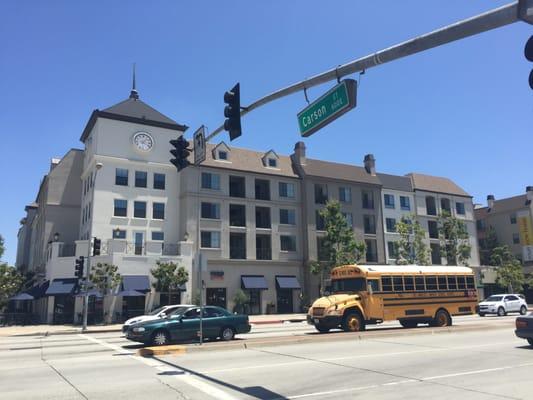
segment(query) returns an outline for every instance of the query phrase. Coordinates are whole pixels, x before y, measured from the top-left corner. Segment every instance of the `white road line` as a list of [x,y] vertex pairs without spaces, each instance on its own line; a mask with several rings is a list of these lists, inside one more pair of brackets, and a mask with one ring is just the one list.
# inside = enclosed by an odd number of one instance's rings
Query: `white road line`
[[523,364],[509,366],[499,367],[488,369],[468,371],[457,373],[443,375],[435,376],[431,377],[421,378],[422,381],[425,381],[441,379],[452,377],[471,375],[478,374],[486,373],[505,370],[512,369],[529,366],[533,366],[533,363],[527,363]]
[[137,356],[130,352],[125,352],[123,348],[120,347],[95,338],[86,334],[80,334],[78,335],[88,340],[126,355],[151,367],[153,367],[162,372],[177,372],[177,375],[173,375],[175,378],[216,399],[223,400],[237,400],[236,398],[212,385],[207,383],[201,379],[186,372],[178,368],[167,365],[156,360]]

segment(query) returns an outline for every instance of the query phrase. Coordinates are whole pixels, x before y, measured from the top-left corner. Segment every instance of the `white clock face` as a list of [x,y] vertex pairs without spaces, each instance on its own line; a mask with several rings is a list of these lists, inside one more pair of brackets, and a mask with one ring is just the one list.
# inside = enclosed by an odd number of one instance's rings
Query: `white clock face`
[[143,132],[139,132],[134,135],[133,140],[134,145],[140,150],[143,151],[150,151],[153,146],[153,140],[151,136],[147,133]]

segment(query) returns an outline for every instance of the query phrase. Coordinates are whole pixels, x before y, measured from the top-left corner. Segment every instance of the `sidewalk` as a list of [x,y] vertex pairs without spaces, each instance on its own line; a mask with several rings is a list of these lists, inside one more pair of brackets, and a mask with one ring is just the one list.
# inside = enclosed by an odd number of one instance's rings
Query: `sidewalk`
[[[29,325],[25,326],[10,326],[0,327],[0,337],[15,336],[46,335],[68,334],[81,333],[81,327],[72,325]],[[300,322],[306,320],[306,314],[275,314],[271,315],[254,315],[249,317],[251,325],[274,324],[288,322]],[[87,333],[97,333],[120,332],[122,328],[122,324],[112,324],[108,325],[104,325],[88,326]]]

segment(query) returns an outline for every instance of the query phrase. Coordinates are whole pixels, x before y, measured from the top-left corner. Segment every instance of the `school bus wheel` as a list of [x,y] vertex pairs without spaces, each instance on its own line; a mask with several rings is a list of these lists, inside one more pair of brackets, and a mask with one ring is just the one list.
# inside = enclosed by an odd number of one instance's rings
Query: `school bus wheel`
[[452,325],[452,321],[450,316],[447,311],[443,309],[439,309],[435,315],[435,317],[430,325],[432,326],[439,327],[449,326]]
[[352,332],[361,331],[365,330],[365,326],[364,321],[360,313],[356,311],[348,311],[345,315],[343,319],[342,326],[343,330],[347,332]]

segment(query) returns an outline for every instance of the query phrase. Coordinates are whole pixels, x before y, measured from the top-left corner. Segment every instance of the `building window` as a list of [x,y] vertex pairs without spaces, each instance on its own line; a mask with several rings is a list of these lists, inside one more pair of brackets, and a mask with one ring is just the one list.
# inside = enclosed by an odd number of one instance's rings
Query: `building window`
[[230,226],[235,226],[242,227],[246,226],[246,209],[245,205],[230,204],[229,209],[229,220]]
[[329,257],[327,250],[325,246],[325,238],[323,237],[317,237],[317,257],[318,261],[327,261]]
[[134,217],[137,218],[146,218],[146,202],[138,201],[134,201]]
[[321,214],[321,210],[316,210],[315,213],[316,230],[319,231],[324,231],[325,229],[325,220],[323,216]]
[[396,232],[396,219],[394,218],[386,218],[386,226],[387,232]]
[[255,210],[256,224],[256,228],[271,228],[270,208],[268,207],[256,207]]
[[296,236],[282,235],[280,237],[280,241],[281,251],[292,251],[292,252],[296,251]]
[[388,257],[391,259],[396,259],[397,257],[397,247],[395,243],[396,242],[390,241],[387,242],[388,253]]
[[220,219],[220,206],[218,203],[214,203],[202,202],[201,205],[201,218],[212,219]]
[[482,231],[484,231],[486,227],[485,224],[485,220],[477,220],[476,223],[477,230]]
[[158,231],[152,231],[152,233],[151,237],[152,241],[163,241],[164,239],[164,232]]
[[112,235],[113,239],[126,239],[126,230],[115,229],[112,231]]
[[230,233],[229,241],[230,259],[246,259],[246,233]]
[[153,213],[152,218],[155,219],[164,219],[165,209],[165,204],[163,203],[155,203],[154,201],[153,206]]
[[346,187],[340,187],[339,190],[339,201],[345,203],[351,203],[351,189]]
[[270,200],[270,181],[262,179],[255,179],[255,198],[259,200]]
[[154,177],[153,188],[155,189],[159,189],[164,190],[165,188],[165,174],[158,173],[154,173]]
[[211,173],[207,173],[203,172],[201,176],[201,180],[202,186],[203,189],[220,190],[220,175]]
[[400,205],[402,210],[409,211],[410,209],[410,198],[406,196],[400,196]]
[[375,217],[374,215],[364,215],[364,233],[367,234],[376,234],[376,230]]
[[201,247],[204,248],[220,248],[220,232],[214,231],[201,231]]
[[127,200],[123,200],[115,199],[114,202],[114,216],[122,217],[126,217],[127,215]]
[[221,160],[227,160],[228,158],[228,153],[225,151],[219,151],[218,154],[218,158]]
[[377,262],[378,258],[377,257],[377,245],[376,240],[370,239],[365,239],[366,249],[366,261],[369,262]]
[[456,213],[460,215],[465,215],[465,204],[462,202],[456,202]]
[[269,158],[268,161],[268,166],[272,168],[277,168],[277,160],[272,158]]
[[244,177],[236,176],[230,176],[229,179],[229,193],[231,197],[235,197],[244,198],[245,196],[245,179]]
[[432,264],[437,265],[441,265],[441,258],[440,249],[440,245],[435,243],[431,243],[430,245],[431,253],[431,260]]
[[124,186],[128,186],[128,169],[116,168],[115,184],[118,185]]
[[428,221],[428,228],[429,238],[433,239],[437,239],[439,238],[438,225],[436,221]]
[[316,184],[314,185],[315,199],[315,204],[326,204],[326,203],[328,199],[328,195],[327,186],[324,184]]
[[385,207],[388,208],[394,209],[395,207],[395,203],[394,196],[390,194],[384,194],[384,199]]
[[451,204],[450,200],[446,198],[442,198],[441,201],[441,209],[450,213],[451,213]]
[[427,215],[437,215],[436,206],[435,197],[431,196],[426,196],[425,200],[426,204],[426,209]]
[[294,198],[295,196],[295,186],[293,183],[279,182],[279,197],[288,198]]
[[135,171],[135,187],[147,188],[147,172],[143,171]]
[[368,209],[374,209],[374,200],[373,191],[363,190],[362,193],[362,202],[363,208]]
[[520,244],[520,240],[519,235],[518,233],[514,233],[513,232],[512,237],[513,244]]
[[256,237],[256,260],[271,260],[272,258],[271,239],[271,235],[261,235],[257,234]]
[[280,209],[280,224],[293,225],[295,225],[295,210],[291,209]]
[[348,227],[353,228],[353,217],[352,213],[344,212],[342,212],[342,214],[344,217],[347,223]]
[[516,224],[517,222],[517,220],[516,213],[512,213],[510,216],[510,223],[512,224]]

